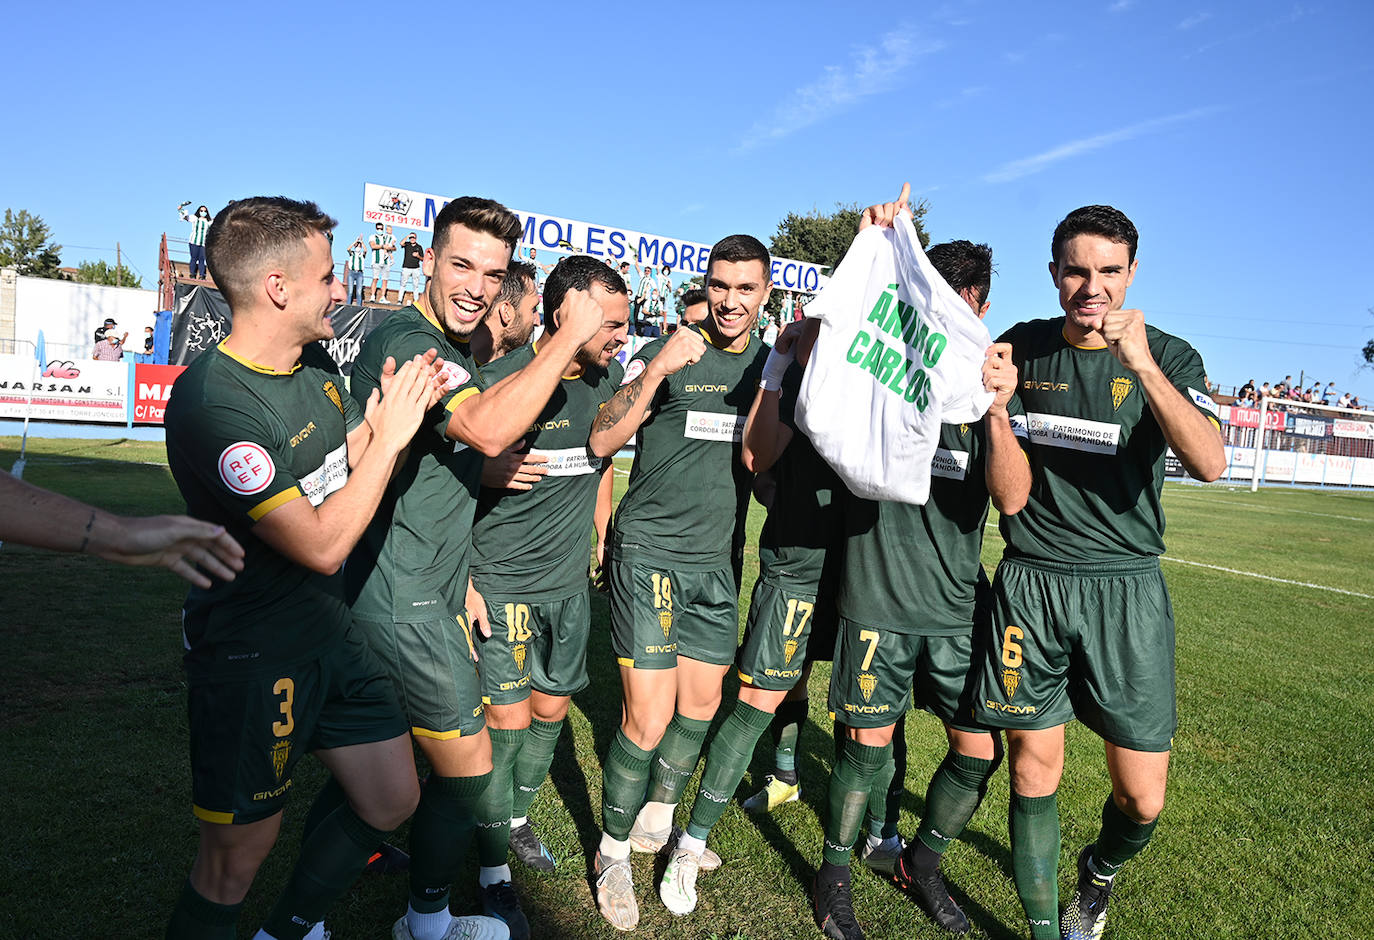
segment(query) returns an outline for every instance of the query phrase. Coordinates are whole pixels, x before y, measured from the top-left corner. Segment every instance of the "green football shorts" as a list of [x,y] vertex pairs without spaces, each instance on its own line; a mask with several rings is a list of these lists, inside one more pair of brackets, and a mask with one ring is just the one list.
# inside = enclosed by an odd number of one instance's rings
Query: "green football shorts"
[[619,665],[645,669],[676,668],[678,655],[707,663],[725,665],[733,663],[739,639],[737,590],[731,565],[705,569],[677,569],[639,558],[635,550],[617,545],[613,550],[609,576],[612,644]]
[[202,820],[223,824],[256,822],[282,810],[292,784],[291,773],[300,756],[310,751],[389,740],[406,733],[407,725],[393,687],[377,659],[354,630],[346,629],[339,640],[314,659],[268,672],[250,680],[191,679],[187,688],[194,814]]
[[988,649],[983,664],[975,713],[979,722],[996,728],[1041,729],[1061,725],[1075,717],[1114,745],[1138,751],[1169,751],[1177,723],[1175,692],[1175,626],[1170,599],[1156,558],[1078,565],[1004,558],[996,573]]
[[483,700],[487,704],[506,705],[526,700],[532,689],[551,696],[570,696],[588,686],[586,658],[590,624],[590,602],[588,589],[579,593],[561,600],[525,603],[516,595],[484,594],[492,636],[487,639],[477,635]]
[[973,629],[959,635],[924,635],[896,631],[841,618],[829,693],[829,708],[836,719],[852,727],[881,727],[892,724],[914,704],[932,713],[946,724],[965,731],[987,731],[972,718],[977,675],[973,665]]
[[413,735],[443,740],[478,733],[485,725],[481,693],[481,683],[475,658],[475,638],[466,612],[459,616],[411,623],[383,623],[355,620],[357,626],[390,675]]

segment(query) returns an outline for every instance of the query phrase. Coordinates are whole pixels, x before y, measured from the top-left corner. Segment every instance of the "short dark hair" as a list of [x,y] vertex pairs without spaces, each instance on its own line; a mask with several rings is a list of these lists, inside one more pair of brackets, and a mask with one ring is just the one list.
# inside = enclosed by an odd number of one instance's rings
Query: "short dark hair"
[[1052,260],[1058,265],[1061,250],[1065,242],[1079,235],[1086,234],[1101,236],[1113,242],[1126,245],[1128,249],[1128,263],[1134,263],[1138,241],[1138,230],[1126,215],[1114,207],[1102,205],[1091,205],[1079,208],[1071,212],[1056,226],[1052,240]]
[[562,257],[545,280],[543,297],[546,331],[552,333],[558,330],[552,313],[558,310],[569,290],[589,290],[593,283],[600,283],[608,293],[629,294],[624,279],[613,269],[608,267],[601,261],[589,255],[579,254]]
[[534,293],[536,285],[535,267],[527,262],[511,260],[507,270],[507,276],[504,280],[494,303],[506,302],[517,308],[527,293]]
[[979,306],[986,302],[990,287],[991,276],[994,270],[992,262],[992,251],[988,245],[981,243],[976,244],[966,240],[957,240],[933,246],[926,250],[927,257],[945,281],[958,293],[966,289],[974,289]]
[[696,287],[687,290],[683,295],[682,299],[684,308],[699,304],[708,303],[708,296],[705,288]]
[[207,264],[215,283],[231,306],[247,301],[252,294],[253,283],[265,267],[272,264],[297,264],[304,253],[304,243],[312,233],[327,234],[337,223],[315,203],[278,197],[252,197],[230,202],[216,217],[207,234],[205,249]]
[[435,219],[432,249],[437,256],[446,245],[451,226],[458,225],[490,235],[504,242],[512,252],[523,233],[519,218],[502,204],[487,198],[472,196],[465,196],[452,200],[441,209]]
[[757,239],[749,235],[737,234],[724,237],[713,246],[709,255],[707,268],[708,276],[712,265],[718,261],[738,263],[753,260],[761,261],[764,269],[765,281],[771,280],[771,258],[767,248]]

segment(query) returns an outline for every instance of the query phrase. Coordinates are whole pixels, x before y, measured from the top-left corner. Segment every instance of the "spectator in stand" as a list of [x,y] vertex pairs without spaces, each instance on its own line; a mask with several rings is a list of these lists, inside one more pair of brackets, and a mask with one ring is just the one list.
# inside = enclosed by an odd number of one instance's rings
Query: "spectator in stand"
[[[647,323],[646,308],[652,296],[657,290],[657,285],[653,267],[643,269],[639,282],[639,292],[634,302],[633,313],[637,326]],[[644,336],[649,335],[641,330],[638,335]]]
[[186,208],[190,203],[189,199],[178,206],[178,212],[181,219],[190,223],[191,227],[189,236],[190,266],[189,274],[191,278],[205,279],[207,273],[205,249],[205,242],[209,227],[213,220],[207,207],[203,204],[197,209],[194,218],[187,215]]
[[[371,303],[389,303],[387,294],[390,268],[394,261],[394,256],[397,245],[390,225],[378,223],[374,234],[369,241],[371,252],[371,264],[373,277]],[[380,293],[377,287],[380,280]]]
[[1354,396],[1350,398],[1349,407],[1352,409],[1360,410],[1363,407],[1360,403],[1358,396]]
[[143,353],[146,356],[151,356],[154,351],[154,329],[151,325],[145,328],[145,333]]
[[1321,398],[1321,404],[1326,405],[1330,405],[1334,399],[1338,396],[1338,390],[1336,389],[1334,381],[1328,383],[1323,392]]
[[364,270],[367,253],[367,248],[364,242],[364,236],[360,234],[348,248],[348,257],[346,263],[346,304],[363,304],[364,286]]
[[676,321],[675,301],[671,276],[671,268],[667,265],[662,265],[658,286],[660,309],[660,322],[661,332],[666,334],[669,314]]
[[129,335],[126,331],[121,337],[116,336],[117,325],[113,319],[107,319],[103,328],[96,334],[100,337],[95,345],[92,358],[99,361],[121,361],[123,354],[123,345]]
[[1344,408],[1350,407],[1351,395],[1347,392],[1341,395],[1337,402],[1337,407]]
[[1237,399],[1241,401],[1254,400],[1256,393],[1256,389],[1253,378],[1247,381],[1240,389],[1237,394]]
[[398,304],[405,306],[407,302],[405,298],[408,282],[414,298],[418,298],[425,285],[425,280],[421,271],[421,264],[424,254],[424,248],[419,244],[416,232],[411,232],[402,243],[402,273],[400,286],[398,292]]

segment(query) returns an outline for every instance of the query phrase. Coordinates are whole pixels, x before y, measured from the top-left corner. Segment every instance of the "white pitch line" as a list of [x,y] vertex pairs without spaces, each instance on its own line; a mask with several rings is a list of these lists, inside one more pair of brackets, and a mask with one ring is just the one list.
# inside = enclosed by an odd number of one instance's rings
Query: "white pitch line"
[[[1321,590],[1367,599],[1374,599],[1373,595],[1312,583],[1280,578],[1226,567],[1181,559],[1166,555],[1160,556],[1162,560],[1234,574],[1258,579]],[[986,528],[996,528],[995,523],[985,523]]]
[[[1261,506],[1243,502],[1239,503],[1227,502],[1225,506],[1244,508],[1256,511],[1275,513],[1294,513],[1348,521],[1354,521],[1368,523],[1374,521],[1366,517],[1356,517],[1280,507]],[[1216,505],[1222,504],[1219,500],[1215,500],[1204,497],[1175,493],[1171,493],[1168,499],[1180,499],[1206,502]]]
[[1215,565],[1181,559],[1167,556],[1161,556],[1162,560],[1249,577],[1280,583],[1332,592],[1367,599],[1374,599],[1373,595],[1318,584],[1287,579]]

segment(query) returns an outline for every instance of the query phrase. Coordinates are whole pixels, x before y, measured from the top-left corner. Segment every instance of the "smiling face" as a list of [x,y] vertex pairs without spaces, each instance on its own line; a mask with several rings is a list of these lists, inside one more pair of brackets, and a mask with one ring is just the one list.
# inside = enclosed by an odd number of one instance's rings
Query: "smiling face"
[[440,256],[431,249],[426,251],[422,266],[425,276],[429,279],[426,297],[429,312],[451,336],[464,341],[471,336],[493,303],[507,274],[511,251],[506,243],[492,235],[470,229],[460,224],[453,224],[440,245]]
[[1128,288],[1132,282],[1138,263],[1129,259],[1128,245],[1094,234],[1080,234],[1063,243],[1058,261],[1050,263],[1049,268],[1053,280],[1059,291],[1059,302],[1066,315],[1064,334],[1077,345],[1084,345],[1083,340],[1096,338],[1106,313],[1123,308]]
[[738,352],[747,346],[750,332],[756,323],[759,311],[766,302],[771,291],[768,273],[762,261],[748,260],[739,262],[713,261],[706,276],[707,299],[709,312],[703,323],[716,346]]
[[297,327],[301,344],[334,337],[334,332],[330,316],[333,310],[346,296],[343,283],[335,277],[331,246],[323,234],[315,232],[305,240],[305,249],[296,263],[287,267],[284,273],[291,320]]

